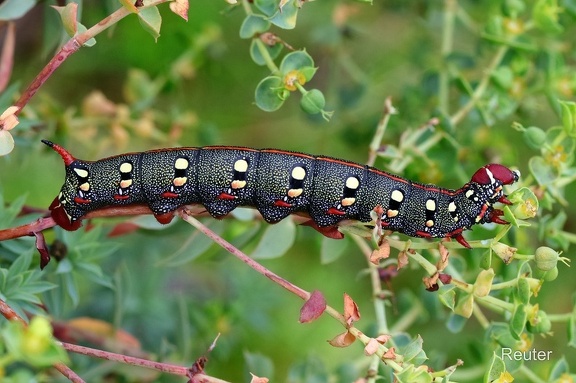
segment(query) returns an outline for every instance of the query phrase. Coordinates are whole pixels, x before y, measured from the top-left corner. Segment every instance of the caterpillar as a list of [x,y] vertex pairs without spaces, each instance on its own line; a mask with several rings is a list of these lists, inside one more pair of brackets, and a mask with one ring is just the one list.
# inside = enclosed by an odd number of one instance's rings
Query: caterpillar
[[372,211],[381,211],[378,221],[383,229],[400,232],[413,237],[453,238],[465,247],[471,247],[461,233],[476,224],[489,223],[508,224],[501,218],[503,211],[492,207],[496,203],[511,204],[504,193],[503,186],[518,181],[520,173],[498,164],[488,164],[476,171],[468,183],[456,190],[414,182],[369,166],[329,157],[271,149],[259,150],[245,147],[221,146],[174,148],[118,155],[95,161],[78,160],[62,147],[47,140],[41,140],[62,157],[66,170],[65,184],[49,208],[54,221],[65,230],[78,230],[82,219],[89,212],[111,206],[144,204],[148,206],[160,223],[169,223],[178,207],[191,204],[202,204],[213,217],[221,218],[240,205],[254,206],[268,223],[275,223],[294,213],[308,216],[310,225],[326,235],[342,220],[373,221]]

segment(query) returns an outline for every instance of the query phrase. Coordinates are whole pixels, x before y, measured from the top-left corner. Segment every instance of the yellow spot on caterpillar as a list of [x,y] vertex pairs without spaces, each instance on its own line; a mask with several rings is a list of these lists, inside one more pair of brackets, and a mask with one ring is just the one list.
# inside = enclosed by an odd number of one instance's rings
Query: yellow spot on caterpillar
[[395,217],[399,214],[398,210],[388,210],[387,213],[387,217],[389,218],[393,218]]
[[465,194],[466,197],[469,198],[474,195],[474,191],[470,189],[471,190],[468,190]]
[[428,199],[426,202],[426,209],[430,211],[435,211],[436,209],[436,202],[432,199]]
[[84,178],[88,177],[89,174],[87,170],[78,168],[73,168],[74,171],[79,177]]
[[357,189],[359,186],[359,180],[355,177],[348,177],[345,184],[347,188],[352,189]]
[[125,162],[121,164],[119,169],[121,173],[128,173],[132,172],[133,168],[133,166],[132,164],[128,162]]
[[451,213],[456,211],[457,210],[457,206],[456,205],[453,201],[449,203],[448,207],[448,211],[451,212]]
[[246,185],[246,181],[242,180],[234,180],[233,182],[232,180],[231,187],[233,189],[241,189],[245,187]]
[[83,191],[88,191],[90,188],[90,184],[87,182],[84,183],[80,185],[79,184],[79,189]]
[[432,220],[427,220],[425,224],[427,228],[428,227],[433,227],[434,225],[434,221]]
[[129,180],[121,180],[120,183],[120,187],[122,188],[126,188],[132,185],[133,183],[132,179],[127,179]]
[[341,205],[344,206],[348,206],[352,205],[356,202],[356,198],[349,197],[341,200]]
[[234,170],[240,172],[246,172],[248,168],[248,163],[247,161],[243,159],[238,159],[234,164]]
[[399,190],[394,190],[391,195],[391,199],[397,202],[402,202],[404,198],[404,197],[403,193]]
[[287,195],[292,198],[295,198],[299,196],[303,193],[303,189],[301,188],[297,188],[299,189],[290,189],[287,191]]
[[189,161],[187,159],[183,158],[179,158],[175,160],[174,167],[179,170],[183,170],[187,169],[189,165]]
[[173,185],[179,187],[185,185],[187,181],[187,177],[177,177],[173,179]]
[[458,216],[455,216],[453,219],[454,222],[458,222],[459,218]]
[[306,176],[306,171],[303,167],[297,166],[293,168],[291,174],[292,178],[296,179],[297,180],[303,180]]

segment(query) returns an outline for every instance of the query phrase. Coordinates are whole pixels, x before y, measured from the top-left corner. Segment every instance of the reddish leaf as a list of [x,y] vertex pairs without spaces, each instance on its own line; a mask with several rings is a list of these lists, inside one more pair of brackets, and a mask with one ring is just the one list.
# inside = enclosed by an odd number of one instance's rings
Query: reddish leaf
[[452,279],[451,275],[447,274],[445,274],[441,273],[440,275],[439,273],[439,280],[444,284],[450,284]]
[[13,59],[15,43],[15,22],[8,22],[7,24],[5,36],[0,56],[0,92],[2,92],[6,87],[8,85],[13,67]]
[[129,234],[139,229],[139,226],[132,222],[123,222],[114,226],[112,230],[108,233],[108,237],[115,237],[124,235]]
[[269,381],[269,379],[264,377],[259,377],[251,373],[250,374],[252,377],[250,383],[268,383]]
[[322,315],[326,308],[326,301],[322,293],[318,290],[314,290],[309,298],[302,307],[300,313],[300,317],[299,319],[300,323],[307,323],[312,321],[316,319]]
[[36,240],[36,247],[40,254],[40,265],[41,269],[44,269],[51,259],[50,256],[46,242],[42,232],[35,232],[31,235],[34,235]]
[[344,316],[347,324],[351,327],[352,323],[359,320],[361,316],[359,312],[357,304],[356,304],[348,294],[344,293]]
[[329,238],[336,239],[341,239],[345,238],[343,233],[339,231],[337,226],[319,227],[313,220],[309,220],[300,224],[303,226],[307,226],[311,227],[323,235]]
[[342,348],[347,347],[355,341],[356,337],[349,332],[347,331],[345,332],[340,334],[333,338],[333,339],[329,341],[329,344],[335,347],[339,347]]

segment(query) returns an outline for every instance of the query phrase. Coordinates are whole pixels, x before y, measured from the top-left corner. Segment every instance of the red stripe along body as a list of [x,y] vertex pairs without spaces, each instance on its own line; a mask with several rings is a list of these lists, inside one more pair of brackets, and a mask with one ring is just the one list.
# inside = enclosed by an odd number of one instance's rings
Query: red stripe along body
[[383,210],[381,221],[383,228],[416,237],[451,237],[468,246],[461,233],[475,224],[488,222],[505,223],[500,217],[502,212],[492,207],[495,202],[509,203],[501,187],[518,181],[519,173],[497,164],[489,164],[478,170],[467,184],[456,190],[417,183],[377,169],[356,163],[328,157],[270,149],[259,150],[250,148],[221,146],[163,149],[144,152],[123,154],[95,161],[78,160],[61,147],[48,141],[42,141],[62,155],[66,168],[66,179],[59,195],[50,207],[54,221],[66,230],[75,230],[81,226],[81,218],[91,211],[109,206],[143,204],[148,205],[158,220],[163,223],[169,222],[174,211],[183,205],[202,204],[211,215],[217,218],[224,216],[238,206],[255,206],[268,223],[275,223],[293,213],[307,213],[317,228],[332,227],[344,219],[372,222],[371,212],[379,205]]

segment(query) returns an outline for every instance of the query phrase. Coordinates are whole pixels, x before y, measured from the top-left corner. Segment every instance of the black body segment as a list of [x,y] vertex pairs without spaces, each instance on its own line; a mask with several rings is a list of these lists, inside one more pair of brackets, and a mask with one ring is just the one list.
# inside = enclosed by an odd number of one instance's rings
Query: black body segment
[[55,221],[65,229],[76,230],[86,213],[109,206],[143,204],[147,205],[161,223],[169,222],[173,212],[183,205],[202,204],[211,215],[217,218],[224,216],[239,206],[254,206],[268,223],[275,223],[294,213],[306,213],[316,228],[333,227],[343,220],[371,221],[373,212],[378,206],[383,213],[380,219],[383,228],[417,237],[451,237],[468,246],[461,233],[473,225],[490,222],[505,223],[500,217],[503,213],[492,206],[497,202],[509,204],[502,187],[518,181],[519,173],[497,164],[486,165],[475,173],[469,183],[456,190],[418,183],[360,164],[332,158],[271,149],[260,150],[241,147],[174,148],[118,155],[93,162],[78,160],[60,146],[44,141],[63,157],[66,167],[66,179],[60,193],[50,207]]

